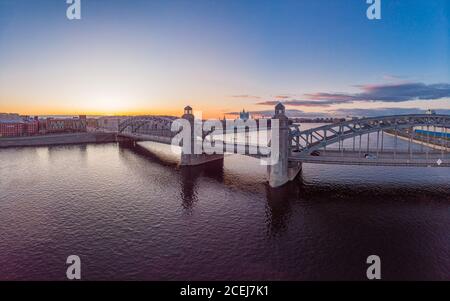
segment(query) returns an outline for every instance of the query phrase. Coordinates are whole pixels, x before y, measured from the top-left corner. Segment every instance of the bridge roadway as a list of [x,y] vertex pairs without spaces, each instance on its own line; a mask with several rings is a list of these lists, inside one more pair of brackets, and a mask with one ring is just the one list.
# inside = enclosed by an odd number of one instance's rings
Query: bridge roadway
[[155,135],[149,134],[132,133],[126,132],[120,133],[116,136],[130,139],[137,141],[149,141],[156,142],[164,144],[171,144],[172,139],[174,135],[167,135],[170,134],[166,131],[162,132],[155,132]]
[[[268,147],[259,147],[255,145],[249,145],[238,143],[234,143],[227,141],[220,140],[216,140],[216,142],[223,142],[223,152],[225,153],[232,148],[235,150],[228,152],[231,153],[236,153],[245,155],[250,156],[256,158],[266,157],[265,154],[269,154],[270,150]],[[126,132],[118,134],[118,137],[128,138],[137,141],[148,141],[160,143],[165,144],[171,144],[173,136],[169,131],[157,131],[154,135],[150,134],[130,133]]]
[[439,151],[430,151],[427,153],[412,153],[405,151],[383,150],[383,152],[377,152],[376,150],[362,151],[363,152],[348,150],[343,151],[341,150],[328,149],[325,151],[321,150],[318,154],[318,156],[310,155],[300,155],[295,152],[291,152],[289,159],[291,161],[298,161],[304,163],[327,164],[352,165],[379,166],[396,166],[419,167],[450,167],[450,154]]

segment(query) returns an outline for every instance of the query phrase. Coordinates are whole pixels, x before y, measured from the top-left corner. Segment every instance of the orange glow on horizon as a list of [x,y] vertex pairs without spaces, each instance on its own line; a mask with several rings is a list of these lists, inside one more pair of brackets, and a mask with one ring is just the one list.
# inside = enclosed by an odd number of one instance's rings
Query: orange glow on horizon
[[[16,113],[20,115],[31,116],[75,116],[79,115],[96,116],[127,116],[150,115],[178,116],[182,116],[184,108],[176,109],[150,109],[128,110],[120,110],[116,111],[112,110],[86,110],[78,109],[70,110],[61,108],[59,109],[43,107],[36,108],[24,107],[0,106],[0,113]],[[207,111],[201,111],[202,118],[206,119],[219,118],[223,118],[224,115],[229,116],[234,115],[221,113],[216,110],[209,110]]]

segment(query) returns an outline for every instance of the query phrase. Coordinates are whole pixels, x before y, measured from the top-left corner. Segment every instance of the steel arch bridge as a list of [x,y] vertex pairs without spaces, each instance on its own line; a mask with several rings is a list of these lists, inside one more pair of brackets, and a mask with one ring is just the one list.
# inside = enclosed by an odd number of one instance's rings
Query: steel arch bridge
[[176,117],[160,116],[139,116],[128,118],[119,124],[118,133],[122,134],[126,133],[131,134],[146,134],[159,135],[163,136],[172,135],[171,130],[171,126]]
[[[432,165],[445,166],[449,165],[450,140],[445,138],[450,127],[450,115],[414,114],[416,115],[399,115],[356,119],[323,126],[302,131],[296,126],[290,127],[289,136],[290,159],[304,162],[334,164],[379,165],[393,165],[428,166]],[[386,134],[394,137],[394,149],[386,149],[383,141]],[[408,140],[408,150],[397,149],[397,139]],[[439,129],[446,134],[438,137],[428,133],[430,128]],[[418,144],[427,145],[426,150],[413,152],[412,144]],[[415,132],[417,128],[427,129],[427,135],[420,135]],[[351,147],[344,148],[345,140],[352,140]],[[371,148],[369,143],[371,138],[375,140],[376,146]],[[361,146],[362,136],[367,142],[367,146]],[[338,145],[338,149],[326,149],[332,145]],[[376,160],[363,160],[369,157]],[[355,144],[358,137],[359,145]]]
[[[177,117],[157,116],[140,116],[138,117],[131,117],[125,120],[119,124],[118,133],[121,134],[131,134],[150,135],[154,136],[157,135],[167,137],[173,137],[176,133],[171,131],[171,127],[173,122],[177,119]],[[202,138],[204,139],[214,131],[212,130],[208,131],[203,131]]]
[[[304,130],[295,125],[291,125],[285,113],[285,107],[280,103],[275,106],[275,114],[273,118],[279,121],[279,139],[273,140],[278,144],[275,148],[278,152],[276,162],[268,167],[269,183],[271,187],[279,187],[292,180],[298,175],[303,163],[350,165],[375,166],[440,167],[450,167],[450,115],[430,114],[400,115],[355,119]],[[128,118],[119,124],[117,136],[119,142],[138,141],[150,141],[167,144],[171,144],[176,133],[171,131],[172,124],[177,117],[159,116],[139,116]],[[224,151],[228,151],[228,145],[235,149],[245,146],[245,155],[259,158],[264,157],[272,157],[272,141],[268,141],[269,155],[266,151],[266,145],[260,146],[251,145],[250,138],[243,144],[235,140],[225,141],[229,132],[224,130],[223,135],[217,135],[223,141]],[[223,154],[191,154],[182,152],[180,164],[186,166],[192,166],[199,165],[216,160],[223,160]],[[186,106],[182,118],[189,121],[192,129],[195,123],[191,106]],[[197,137],[191,135],[191,145],[200,137],[197,133]],[[203,131],[203,141],[212,133]],[[362,137],[366,139],[367,145],[362,146]],[[358,139],[359,145],[355,145]],[[396,142],[403,139],[401,143]]]
[[[288,162],[297,162],[325,164],[399,166],[425,166],[450,167],[450,141],[448,133],[450,128],[450,115],[414,114],[416,115],[398,115],[356,119],[301,131],[298,126],[290,126],[288,138],[284,147],[288,149]],[[119,124],[118,135],[136,140],[146,140],[169,144],[176,133],[171,131],[171,125],[177,117],[157,116],[138,116],[128,118]],[[429,129],[439,129],[441,136],[432,135]],[[407,149],[397,148],[398,139],[405,140],[400,145],[404,147],[407,142]],[[392,136],[391,140],[386,143],[385,136]],[[203,132],[203,140],[210,133]],[[427,130],[415,132],[418,129]],[[249,153],[245,155],[256,156]],[[364,145],[361,144],[364,137]]]

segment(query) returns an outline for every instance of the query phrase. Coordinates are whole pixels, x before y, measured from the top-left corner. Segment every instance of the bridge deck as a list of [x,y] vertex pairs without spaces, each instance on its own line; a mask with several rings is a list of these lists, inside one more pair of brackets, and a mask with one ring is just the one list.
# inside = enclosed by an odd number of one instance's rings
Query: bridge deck
[[[450,153],[434,150],[426,152],[409,152],[402,150],[385,150],[381,151],[371,150],[368,153],[366,149],[361,151],[326,149],[328,150],[320,150],[320,155],[314,156],[308,154],[292,152],[289,157],[289,161],[320,164],[356,165],[377,166],[397,166],[436,167],[450,167]],[[254,145],[248,145],[223,141],[223,153],[236,153],[257,158],[266,157],[269,153],[268,147],[258,147]],[[151,141],[166,144],[171,144],[172,136],[164,136],[147,134],[131,133],[123,133],[119,135],[140,141]]]
[[435,167],[450,167],[450,154],[448,153],[437,152],[421,153],[412,153],[404,151],[387,151],[379,152],[373,151],[369,152],[349,151],[328,150],[325,152],[321,152],[319,156],[305,155],[297,155],[296,153],[292,153],[288,160],[295,161],[300,161],[305,163],[328,164],[351,165],[384,166],[407,166],[426,167],[430,166]]
[[164,136],[158,135],[144,134],[134,133],[130,133],[124,132],[126,133],[121,133],[117,136],[120,136],[132,139],[139,141],[151,141],[160,143],[165,144],[171,144],[172,138],[171,136]]

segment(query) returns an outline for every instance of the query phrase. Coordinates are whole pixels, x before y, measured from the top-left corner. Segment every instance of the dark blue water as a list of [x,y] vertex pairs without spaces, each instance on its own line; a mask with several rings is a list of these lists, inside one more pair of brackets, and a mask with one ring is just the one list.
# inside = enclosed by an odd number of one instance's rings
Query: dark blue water
[[144,142],[153,155],[140,148],[130,148],[112,144],[6,149],[0,151],[0,280],[65,280],[67,255],[79,255],[82,262],[82,280],[314,280],[366,279],[366,258],[373,254],[381,257],[383,279],[428,280],[450,280],[450,169],[306,165],[298,179],[282,189],[270,189],[266,183],[266,167],[260,166],[258,160],[237,155],[227,156],[224,161],[194,168],[177,168],[178,157],[169,153],[170,147]]

